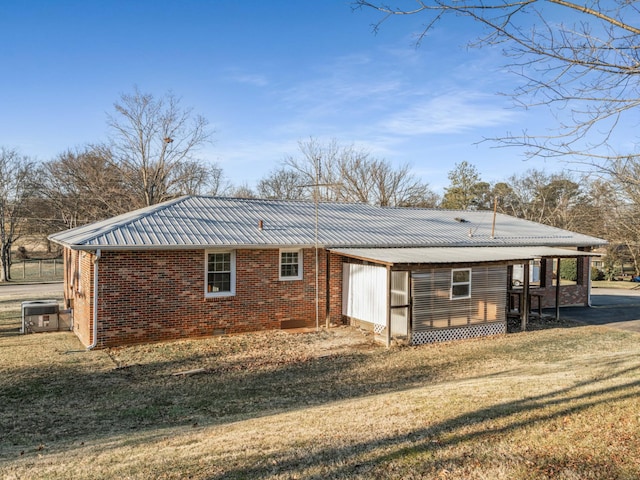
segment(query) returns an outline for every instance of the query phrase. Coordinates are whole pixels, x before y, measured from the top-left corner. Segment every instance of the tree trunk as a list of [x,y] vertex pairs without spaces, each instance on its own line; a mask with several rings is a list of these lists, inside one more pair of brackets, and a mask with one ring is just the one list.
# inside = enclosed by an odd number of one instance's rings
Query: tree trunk
[[10,272],[10,252],[11,244],[10,243],[4,244],[0,247],[0,282],[4,282],[9,281],[11,277]]

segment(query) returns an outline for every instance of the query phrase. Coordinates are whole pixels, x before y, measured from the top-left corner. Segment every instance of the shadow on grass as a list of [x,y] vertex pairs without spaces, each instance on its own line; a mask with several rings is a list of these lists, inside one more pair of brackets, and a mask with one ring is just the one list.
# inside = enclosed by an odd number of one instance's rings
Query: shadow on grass
[[[38,362],[37,342],[33,341],[23,349],[30,349],[34,359],[33,365],[3,370],[0,380],[0,403],[5,413],[0,415],[0,458],[15,458],[20,453],[45,454],[76,447],[85,442],[126,437],[130,433],[142,433],[147,438],[164,435],[165,428],[219,425],[322,405],[341,400],[405,391],[448,379],[459,366],[478,360],[476,350],[448,358],[416,355],[411,362],[398,365],[389,361],[398,351],[381,349],[365,352],[355,351],[317,358],[303,358],[291,363],[249,366],[241,359],[217,363],[215,352],[191,353],[183,359],[132,365],[120,368],[109,360],[105,351],[87,352],[67,350],[69,334],[58,334],[61,344],[50,347],[56,360],[53,364]],[[269,458],[270,464],[238,467],[213,478],[259,478],[277,473],[294,472],[303,477],[306,469],[315,466],[326,472],[322,477],[346,477],[360,475],[396,458],[433,452],[469,441],[503,435],[536,423],[563,417],[607,402],[623,400],[637,395],[640,381],[629,381],[617,386],[604,386],[605,382],[637,375],[640,367],[627,368],[629,360],[606,364],[611,374],[548,393],[493,405],[434,424],[416,427],[410,434],[382,436],[374,442],[364,442],[346,447],[328,447],[312,451],[303,459],[282,453]],[[526,361],[532,351],[521,351],[510,344],[491,351],[494,359],[504,355]],[[170,373],[207,362],[209,366],[203,375],[173,377]],[[505,369],[497,373],[463,379],[472,380],[519,373]],[[538,348],[545,350],[544,342],[558,342],[553,337],[538,341]]]
[[372,359],[370,354],[356,353],[308,360],[267,370],[248,370],[238,363],[229,363],[221,370],[210,370],[207,374],[181,377],[168,374],[203,360],[200,355],[194,355],[183,361],[160,362],[94,372],[73,363],[74,359],[99,354],[99,352],[66,353],[66,364],[16,369],[11,372],[11,378],[0,379],[0,403],[9,415],[0,415],[0,431],[5,432],[0,444],[24,447],[54,444],[62,438],[67,442],[79,442],[106,435],[119,435],[127,432],[199,423],[218,424],[321,404],[337,400],[402,389],[433,378],[434,374],[427,369],[417,375],[402,371],[395,372],[388,378],[367,378],[366,370]]
[[[407,434],[386,436],[371,442],[365,442],[337,448],[327,448],[309,453],[304,459],[290,458],[284,453],[269,458],[271,465],[230,469],[219,475],[206,477],[210,480],[260,478],[286,473],[294,478],[301,476],[311,479],[364,477],[369,478],[386,478],[388,465],[396,459],[411,458],[427,453],[434,464],[427,466],[421,462],[419,473],[407,466],[407,475],[413,474],[424,475],[427,469],[436,474],[440,468],[469,464],[468,456],[448,457],[435,461],[437,452],[466,443],[494,440],[519,430],[529,428],[542,422],[564,418],[597,406],[637,398],[640,380],[609,387],[596,388],[583,393],[579,390],[599,383],[639,372],[640,366],[620,370],[595,382],[589,381],[542,395],[531,396],[520,400],[500,403],[452,418],[443,422],[416,429]],[[618,466],[587,456],[580,458],[562,458],[562,451],[557,457],[536,458],[528,464],[547,478],[552,478],[564,468],[580,472],[589,472],[589,478],[619,478]],[[314,466],[324,466],[322,474],[304,476],[304,470]],[[526,419],[521,418],[526,412]],[[404,467],[396,465],[396,469]]]

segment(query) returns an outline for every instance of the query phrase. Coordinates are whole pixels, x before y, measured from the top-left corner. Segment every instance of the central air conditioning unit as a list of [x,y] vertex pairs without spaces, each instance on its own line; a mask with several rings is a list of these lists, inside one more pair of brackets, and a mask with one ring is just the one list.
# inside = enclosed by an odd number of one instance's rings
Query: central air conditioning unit
[[28,301],[22,302],[22,319],[21,334],[55,331],[59,331],[59,306],[57,300],[38,300],[34,301]]

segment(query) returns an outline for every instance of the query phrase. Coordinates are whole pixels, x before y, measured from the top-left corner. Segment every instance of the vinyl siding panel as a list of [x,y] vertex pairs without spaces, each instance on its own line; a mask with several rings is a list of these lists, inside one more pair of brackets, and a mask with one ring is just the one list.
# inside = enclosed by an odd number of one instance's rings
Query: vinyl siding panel
[[386,327],[387,297],[387,271],[385,267],[355,264],[343,264],[343,314],[348,317]]

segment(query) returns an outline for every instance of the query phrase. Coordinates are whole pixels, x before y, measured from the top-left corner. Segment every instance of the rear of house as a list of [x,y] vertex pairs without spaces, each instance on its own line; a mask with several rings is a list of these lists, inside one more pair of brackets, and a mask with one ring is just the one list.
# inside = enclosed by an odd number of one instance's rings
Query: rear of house
[[[495,233],[486,212],[458,212],[423,209],[378,208],[366,205],[273,201],[207,197],[185,197],[49,237],[64,246],[66,303],[73,310],[74,330],[85,345],[94,348],[164,340],[306,326],[315,328],[348,323],[370,328],[388,342],[393,338],[419,343],[501,333],[506,330],[506,316],[516,308],[529,312],[528,302],[535,298],[545,307],[554,306],[558,297],[564,306],[589,303],[589,248],[605,243],[599,239],[499,215]],[[578,264],[579,280],[573,285],[556,286],[553,270],[557,258],[573,258]],[[523,286],[533,294],[512,289],[514,266],[522,266],[529,274],[532,262],[543,266],[537,284]],[[458,219],[465,215],[464,226]],[[475,229],[469,236],[469,224]]]
[[[110,346],[274,329],[316,326],[315,275],[314,271],[315,259],[314,250],[309,248],[291,249],[254,249],[210,250],[199,249],[83,252],[66,249],[65,255],[69,263],[78,265],[75,281],[65,279],[65,297],[68,307],[73,308],[74,330],[85,345]],[[326,289],[318,289],[318,302],[322,307],[320,325],[325,326]],[[338,298],[334,297],[333,323],[341,322]],[[292,252],[300,273],[282,276],[282,271],[290,273]],[[325,280],[325,252],[321,250],[319,275]]]

